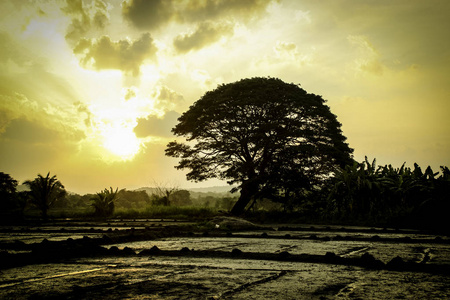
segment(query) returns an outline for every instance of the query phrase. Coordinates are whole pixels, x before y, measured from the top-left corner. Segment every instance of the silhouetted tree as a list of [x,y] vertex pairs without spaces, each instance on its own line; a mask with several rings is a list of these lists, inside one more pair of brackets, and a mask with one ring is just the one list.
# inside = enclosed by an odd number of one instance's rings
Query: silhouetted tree
[[152,205],[155,205],[170,206],[173,193],[179,190],[177,186],[173,184],[165,184],[154,181],[153,183],[154,187],[154,191],[151,197],[152,201]]
[[5,194],[12,194],[16,192],[16,190],[18,182],[9,175],[2,172],[0,172],[0,195],[2,196]]
[[333,182],[334,186],[331,190],[329,197],[331,205],[335,215],[347,218],[351,216],[364,215],[372,215],[377,212],[376,207],[379,207],[378,202],[381,198],[382,190],[379,168],[377,168],[375,158],[371,164],[366,157],[364,162],[360,163],[355,162],[351,165],[347,165],[345,168],[336,170]]
[[449,213],[450,211],[450,172],[449,168],[445,166],[441,166],[441,176],[436,176],[440,173],[434,173],[432,169],[428,167],[421,177],[421,186],[424,186],[423,190],[426,191],[425,196],[420,199],[423,201],[416,201],[417,204],[414,213],[415,220],[414,221],[423,223],[436,229],[443,230],[449,233],[450,223]]
[[0,212],[8,214],[15,212],[19,208],[18,201],[18,195],[16,189],[18,182],[9,175],[2,172],[0,172]]
[[122,207],[129,208],[141,208],[146,206],[150,204],[151,202],[149,195],[144,191],[143,190],[139,191],[129,191],[125,189],[123,189],[118,192],[117,199],[115,203],[116,208]]
[[64,187],[58,179],[57,181],[56,175],[50,177],[50,172],[44,177],[40,174],[32,181],[28,180],[23,183],[28,186],[30,190],[28,193],[30,201],[33,204],[40,210],[45,221],[48,217],[48,211],[51,206],[59,199],[63,198],[67,194]]
[[438,176],[439,172],[434,172],[430,166],[424,171],[415,163],[413,169],[406,167],[404,163],[400,168],[395,168],[390,165],[376,166],[375,158],[371,164],[366,157],[364,162],[346,166],[345,168],[337,170],[332,181],[333,185],[328,196],[328,208],[333,215],[347,220],[352,219],[375,221],[394,221],[403,226],[405,221],[416,226],[440,226],[448,228],[448,212],[450,208],[450,172],[447,167],[441,167],[442,174]]
[[216,200],[215,204],[215,208],[220,209],[225,209],[226,211],[230,211],[232,208],[236,200],[235,198],[229,197],[224,197],[217,200]]
[[216,89],[205,94],[178,119],[179,123],[171,130],[176,136],[185,137],[188,143],[173,141],[167,145],[166,155],[181,159],[176,169],[189,169],[187,180],[200,181],[212,178],[226,179],[229,184],[239,183],[240,197],[233,207],[232,213],[238,214],[242,213],[251,200],[264,197],[280,201],[318,185],[338,166],[344,166],[352,161],[351,156],[352,151],[341,131],[341,126],[321,96],[310,94],[295,84],[288,84],[276,78],[251,78],[228,84],[221,85]]
[[180,206],[192,205],[192,201],[190,197],[190,192],[187,190],[177,190],[172,193],[170,197],[170,201],[171,205]]
[[114,202],[116,199],[118,192],[118,188],[114,191],[112,187],[110,187],[110,190],[106,189],[106,188],[102,191],[98,193],[93,197],[91,198],[92,204],[95,210],[94,212],[95,216],[102,217],[108,217],[112,215],[114,211]]

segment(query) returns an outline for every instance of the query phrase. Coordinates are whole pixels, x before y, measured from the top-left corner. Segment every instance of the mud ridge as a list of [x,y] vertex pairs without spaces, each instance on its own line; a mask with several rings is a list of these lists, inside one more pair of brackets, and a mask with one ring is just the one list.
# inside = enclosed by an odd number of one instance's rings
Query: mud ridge
[[95,243],[90,243],[89,239],[85,239],[82,243],[71,242],[70,247],[63,243],[56,243],[45,242],[30,253],[11,254],[7,253],[1,253],[0,258],[1,268],[5,268],[29,264],[49,262],[55,262],[67,259],[80,257],[125,256],[147,256],[152,257],[157,256],[180,257],[203,258],[215,258],[255,260],[284,261],[310,263],[333,264],[337,265],[356,266],[371,269],[435,273],[445,273],[450,274],[450,265],[445,265],[427,264],[422,261],[420,263],[403,261],[401,257],[396,257],[386,264],[372,256],[371,254],[365,253],[359,257],[352,257],[340,256],[332,252],[328,252],[324,255],[302,254],[291,254],[286,251],[275,253],[244,252],[236,248],[231,251],[191,250],[185,247],[179,250],[161,250],[155,246],[149,249],[142,250],[139,254],[129,247],[120,250],[116,247],[112,247],[108,249]]
[[230,252],[224,251],[196,250],[161,250],[154,246],[152,249],[144,250],[138,254],[142,256],[161,256],[176,257],[181,256],[195,258],[219,258],[257,260],[284,261],[292,262],[329,264],[361,267],[366,269],[389,270],[415,272],[421,272],[443,274],[450,274],[450,265],[431,265],[422,263],[408,262],[397,256],[386,264],[372,256],[371,254],[365,253],[359,257],[341,257],[332,252],[328,252],[324,255],[302,254],[291,254],[287,251],[276,253],[244,252],[238,249],[234,249]]
[[213,297],[213,299],[220,299],[224,297],[232,296],[234,294],[242,291],[252,286],[269,282],[277,279],[287,274],[287,271],[282,271],[278,273],[256,281],[246,283],[240,286],[229,291],[227,291],[216,297]]

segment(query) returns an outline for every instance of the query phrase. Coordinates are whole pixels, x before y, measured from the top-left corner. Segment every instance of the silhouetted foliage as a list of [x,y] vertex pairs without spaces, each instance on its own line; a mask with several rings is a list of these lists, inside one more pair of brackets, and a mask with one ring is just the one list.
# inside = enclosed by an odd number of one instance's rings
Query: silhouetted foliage
[[116,199],[118,192],[118,188],[114,191],[112,187],[110,187],[110,190],[106,189],[106,188],[102,191],[98,193],[93,197],[91,198],[92,204],[95,210],[94,215],[98,217],[108,217],[112,215],[114,211],[114,202]]
[[9,212],[15,209],[16,207],[16,189],[18,182],[12,178],[9,174],[6,174],[2,172],[0,172],[0,209],[5,212]]
[[173,194],[174,193],[178,191],[178,187],[171,185],[154,182],[154,190],[151,196],[151,201],[152,205],[159,206],[170,206],[171,202],[171,198]]
[[324,179],[338,166],[344,166],[352,161],[350,149],[340,129],[341,125],[320,96],[308,93],[295,84],[288,84],[276,78],[251,78],[228,84],[221,85],[216,89],[205,94],[196,102],[178,119],[179,123],[171,130],[176,136],[185,137],[189,143],[172,142],[167,145],[166,155],[181,159],[176,169],[189,169],[187,180],[200,181],[212,178],[227,179],[229,184],[238,183],[241,194],[231,212],[237,214],[243,212],[252,199],[267,198],[283,202],[294,197],[301,198],[305,191],[321,185]]
[[183,206],[192,205],[193,203],[190,196],[190,192],[186,190],[177,190],[172,193],[170,197],[170,204],[176,206]]
[[151,201],[149,195],[144,191],[131,191],[124,189],[123,189],[118,192],[117,200],[116,198],[115,206],[118,208],[120,207],[124,208],[133,209],[142,208],[147,206],[151,204]]
[[155,194],[152,194],[150,198],[151,198],[151,202],[153,206],[169,206],[170,204],[169,200],[167,196],[159,196]]
[[[376,161],[369,163],[367,157],[363,163],[355,163],[337,171],[333,183],[328,199],[328,208],[333,216],[343,219],[364,219],[374,221],[396,220],[400,222],[420,222],[424,225],[436,226],[448,219],[448,214],[450,207],[450,173],[448,167],[441,167],[442,174],[438,176],[439,172],[435,173],[429,166],[424,172],[416,163],[413,169],[403,166],[394,169],[392,165],[376,166]],[[450,224],[447,220],[445,227]]]
[[8,174],[0,172],[0,213],[9,219],[18,217],[22,218],[25,207],[27,202],[28,196],[26,192],[17,192],[17,188],[18,182],[14,179]]
[[62,198],[67,194],[64,187],[58,179],[57,181],[56,175],[50,177],[50,172],[44,177],[40,174],[32,181],[28,180],[23,183],[28,186],[30,190],[28,193],[29,201],[34,205],[40,210],[44,219],[48,219],[48,211],[51,206],[58,200]]
[[14,194],[16,191],[17,186],[18,182],[9,175],[2,172],[0,172],[0,195],[2,196],[5,194]]
[[236,200],[236,198],[228,197],[222,197],[224,198],[217,199],[215,202],[215,208],[218,209],[223,209],[227,211],[230,211],[232,208]]

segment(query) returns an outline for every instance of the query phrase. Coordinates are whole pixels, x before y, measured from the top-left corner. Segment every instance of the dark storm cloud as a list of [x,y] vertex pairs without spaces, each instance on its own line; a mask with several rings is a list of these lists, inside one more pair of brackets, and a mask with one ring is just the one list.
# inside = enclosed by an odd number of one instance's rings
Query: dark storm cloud
[[131,42],[127,40],[113,41],[107,36],[104,36],[97,40],[93,39],[84,39],[80,40],[74,49],[74,53],[81,56],[80,63],[85,67],[91,67],[96,70],[114,69],[123,71],[137,77],[140,72],[140,67],[143,62],[148,59],[154,59],[157,49],[150,34],[147,33],[142,35],[139,39]]
[[193,50],[197,50],[214,43],[218,41],[225,36],[229,36],[233,34],[233,25],[226,23],[222,24],[218,23],[204,22],[199,25],[193,33],[189,34],[180,35],[175,38],[174,42],[174,46],[177,51],[181,53],[185,53]]
[[177,120],[180,116],[180,114],[174,111],[170,111],[165,114],[163,118],[159,118],[155,116],[150,116],[146,118],[138,119],[138,123],[134,130],[136,136],[141,138],[149,136],[169,137],[172,136],[171,129],[177,124]]

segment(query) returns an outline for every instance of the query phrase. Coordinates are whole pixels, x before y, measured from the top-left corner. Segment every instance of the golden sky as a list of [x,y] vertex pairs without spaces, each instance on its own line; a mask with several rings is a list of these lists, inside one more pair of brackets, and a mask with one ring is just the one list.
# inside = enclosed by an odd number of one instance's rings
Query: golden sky
[[441,165],[450,165],[450,0],[279,0],[183,0],[43,1],[1,0],[0,5],[0,170],[21,182],[49,172],[56,175],[70,192],[93,193],[110,186],[130,189],[151,185],[155,182],[172,184],[182,188],[222,184],[216,181],[197,184],[186,182],[184,172],[175,170],[176,160],[164,156],[165,145],[174,138],[170,132],[178,117],[206,92],[221,84],[257,76],[277,77],[287,82],[299,83],[308,92],[322,95],[343,125],[342,129],[358,161],[376,158],[378,163],[399,167],[404,161],[410,167],[415,161],[424,168],[430,164],[436,172]]

